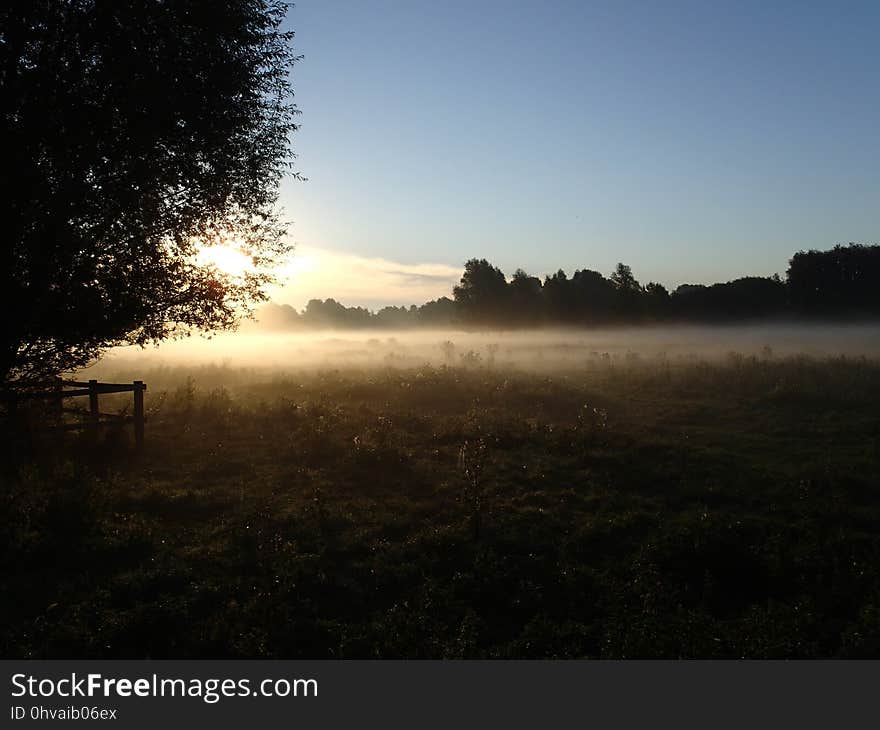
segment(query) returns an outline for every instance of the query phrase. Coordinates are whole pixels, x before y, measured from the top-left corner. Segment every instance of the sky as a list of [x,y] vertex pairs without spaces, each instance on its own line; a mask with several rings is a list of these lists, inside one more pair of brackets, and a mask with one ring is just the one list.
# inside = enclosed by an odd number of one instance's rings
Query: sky
[[313,296],[369,307],[418,303],[449,293],[468,258],[486,258],[510,275],[520,266],[533,275],[588,267],[609,274],[619,260],[629,264],[642,283],[709,283],[747,275],[784,274],[792,252],[850,242],[880,242],[880,2],[505,2],[300,0],[288,15],[287,26],[296,32],[295,49],[304,56],[292,75],[301,128],[293,137],[298,168],[308,181],[285,180],[280,195],[296,249],[284,287],[272,290],[274,300],[301,306]]

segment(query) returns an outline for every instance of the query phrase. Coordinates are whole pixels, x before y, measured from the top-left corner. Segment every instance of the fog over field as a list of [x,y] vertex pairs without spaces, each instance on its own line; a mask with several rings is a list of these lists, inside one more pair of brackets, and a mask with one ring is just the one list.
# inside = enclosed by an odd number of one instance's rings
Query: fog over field
[[122,372],[136,376],[139,370],[165,366],[202,365],[210,364],[271,370],[309,368],[453,366],[478,367],[508,367],[530,370],[576,369],[601,363],[712,360],[724,359],[732,354],[768,358],[803,354],[815,357],[846,356],[880,358],[880,324],[838,325],[761,325],[749,326],[707,327],[694,326],[623,328],[582,330],[568,329],[517,331],[401,330],[369,331],[365,330],[280,333],[227,333],[209,339],[193,337],[146,348],[130,347],[113,349],[102,362],[87,371],[97,373]]

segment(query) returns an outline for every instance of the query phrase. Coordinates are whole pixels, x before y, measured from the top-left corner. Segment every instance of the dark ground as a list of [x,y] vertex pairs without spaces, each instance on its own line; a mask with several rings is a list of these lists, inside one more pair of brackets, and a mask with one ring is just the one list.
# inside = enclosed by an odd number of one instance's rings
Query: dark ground
[[0,521],[0,653],[5,657],[305,657],[880,657],[880,363],[862,359],[755,358],[731,356],[722,362],[599,362],[551,375],[472,367],[294,373],[259,379],[253,372],[199,367],[187,384],[185,371],[160,370],[138,374],[150,384],[146,451],[139,462],[131,456],[130,434],[110,432],[97,450],[83,435],[36,441],[8,435]]

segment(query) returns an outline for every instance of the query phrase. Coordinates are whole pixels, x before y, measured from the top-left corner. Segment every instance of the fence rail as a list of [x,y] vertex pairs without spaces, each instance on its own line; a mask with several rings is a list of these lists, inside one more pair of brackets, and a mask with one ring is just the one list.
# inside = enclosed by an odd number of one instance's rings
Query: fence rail
[[[101,383],[96,380],[82,381],[57,379],[50,384],[52,388],[41,391],[0,391],[0,401],[5,402],[12,413],[16,412],[18,403],[38,400],[58,402],[56,408],[58,413],[69,413],[86,417],[85,422],[60,424],[52,427],[53,430],[73,430],[85,428],[96,434],[98,427],[133,422],[136,448],[139,453],[143,448],[145,437],[145,428],[144,393],[148,386],[142,381],[134,381],[130,383]],[[99,395],[104,394],[126,393],[130,391],[133,395],[133,415],[101,413],[99,409]],[[89,397],[89,409],[64,408],[62,404],[64,398],[81,397]]]

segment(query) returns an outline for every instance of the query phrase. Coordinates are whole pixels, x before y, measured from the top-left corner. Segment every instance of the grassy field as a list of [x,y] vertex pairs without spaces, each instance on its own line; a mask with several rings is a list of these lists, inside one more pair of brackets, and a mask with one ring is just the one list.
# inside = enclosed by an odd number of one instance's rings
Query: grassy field
[[0,652],[5,657],[511,658],[515,657],[880,657],[880,362],[862,358],[778,357],[769,353],[715,359],[599,357],[543,373],[461,358],[453,365],[274,372],[212,366],[137,372],[149,385],[146,453],[136,461],[126,433],[108,433],[97,447],[80,436],[5,439],[10,455],[3,475]]

